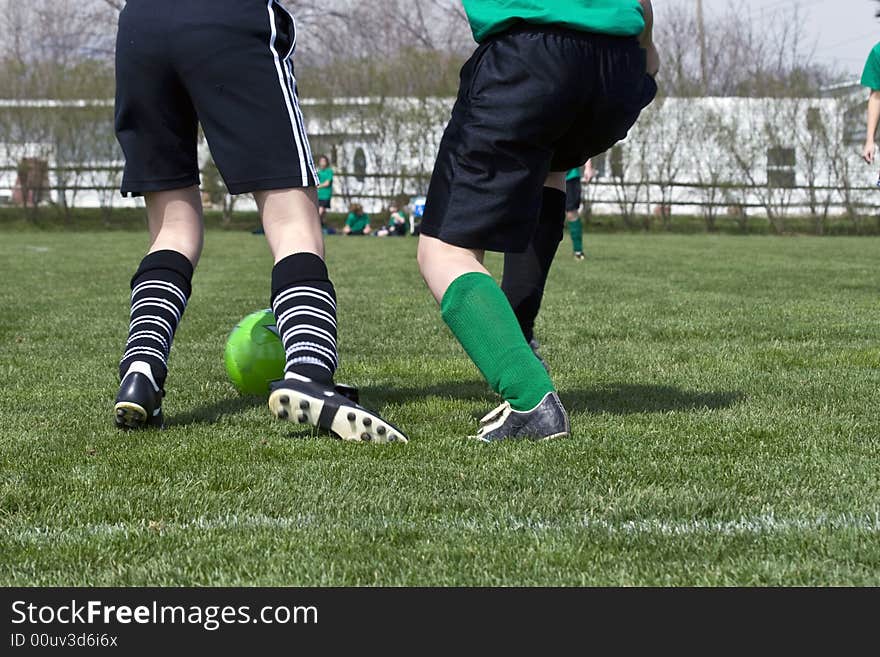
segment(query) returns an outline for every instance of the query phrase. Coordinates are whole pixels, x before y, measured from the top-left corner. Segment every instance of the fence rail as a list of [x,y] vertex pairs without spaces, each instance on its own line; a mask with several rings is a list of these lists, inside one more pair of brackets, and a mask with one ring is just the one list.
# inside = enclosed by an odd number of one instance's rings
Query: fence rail
[[[880,210],[880,187],[863,185],[842,188],[823,184],[794,186],[785,188],[745,183],[721,182],[710,184],[689,181],[667,180],[622,180],[618,178],[603,177],[585,186],[585,201],[608,208],[627,206],[634,209],[648,207],[648,213],[666,205],[683,208],[727,210],[732,207],[747,209],[764,209],[769,205],[785,210],[805,210],[809,215],[810,195],[820,195],[812,204],[823,210],[827,203],[828,211],[860,209]],[[46,168],[47,179],[56,183],[27,186],[26,191],[47,203],[59,203],[61,194],[65,194],[69,208],[90,202],[81,195],[91,192],[101,194],[117,191],[122,165],[96,165],[85,168],[64,166]],[[338,170],[335,174],[337,196],[347,201],[366,200],[385,203],[397,196],[424,196],[430,173],[356,173]],[[13,199],[23,191],[17,181],[8,185],[14,178],[3,174],[18,173],[19,167],[0,165],[0,203],[14,204]],[[107,184],[83,184],[82,177],[106,176]],[[399,182],[384,193],[376,192],[374,182]],[[754,198],[758,193],[779,195],[773,200]],[[70,184],[57,182],[59,177],[71,179]],[[45,197],[55,195],[54,199]]]

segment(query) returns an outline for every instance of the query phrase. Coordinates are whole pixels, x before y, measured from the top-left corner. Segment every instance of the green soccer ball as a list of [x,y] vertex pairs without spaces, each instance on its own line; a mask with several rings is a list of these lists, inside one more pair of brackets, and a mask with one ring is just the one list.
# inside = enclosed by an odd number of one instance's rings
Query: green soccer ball
[[228,337],[225,348],[225,367],[230,380],[238,391],[244,394],[268,394],[270,383],[283,378],[285,363],[285,352],[275,324],[275,318],[270,308],[252,313],[241,320]]

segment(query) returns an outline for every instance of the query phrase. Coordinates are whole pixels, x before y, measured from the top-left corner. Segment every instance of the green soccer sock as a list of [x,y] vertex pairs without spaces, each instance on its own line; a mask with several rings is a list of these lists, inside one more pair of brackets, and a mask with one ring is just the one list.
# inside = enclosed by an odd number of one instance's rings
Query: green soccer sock
[[568,225],[573,247],[575,253],[583,253],[583,227],[580,218],[579,218],[574,221],[569,221]]
[[527,411],[536,407],[547,394],[555,389],[545,369],[525,340],[517,319],[506,297],[493,278],[485,274],[476,272],[462,275],[449,286],[442,300],[441,311],[444,320],[493,389],[509,402],[514,410]]

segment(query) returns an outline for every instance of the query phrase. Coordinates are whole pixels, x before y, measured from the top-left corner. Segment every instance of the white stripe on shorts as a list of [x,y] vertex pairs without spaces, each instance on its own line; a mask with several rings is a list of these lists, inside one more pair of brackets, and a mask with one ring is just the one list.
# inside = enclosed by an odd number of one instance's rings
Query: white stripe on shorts
[[291,60],[288,58],[286,61],[286,69],[288,76],[288,82],[291,96],[293,100],[296,113],[305,149],[309,167],[309,171],[313,179],[315,185],[317,185],[318,180],[312,152],[308,139],[304,119],[299,102],[296,87],[296,81]]
[[274,60],[276,70],[288,113],[298,153],[303,187],[309,187],[309,171],[307,165],[296,117],[282,65],[281,59],[276,48],[277,28],[275,20],[274,8],[276,4],[275,0],[268,0],[267,5],[270,20],[271,34],[269,48]]

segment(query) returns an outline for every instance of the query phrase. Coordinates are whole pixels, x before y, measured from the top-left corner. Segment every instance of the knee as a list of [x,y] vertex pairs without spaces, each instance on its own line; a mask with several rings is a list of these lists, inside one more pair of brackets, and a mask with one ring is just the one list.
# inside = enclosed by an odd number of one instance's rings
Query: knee
[[431,244],[423,237],[420,236],[417,249],[417,261],[420,272],[424,279],[426,272],[429,268],[435,257],[435,254]]
[[454,248],[451,248],[439,239],[424,236],[420,236],[417,251],[417,260],[421,274],[426,281],[431,277],[450,267],[451,263],[455,258]]

